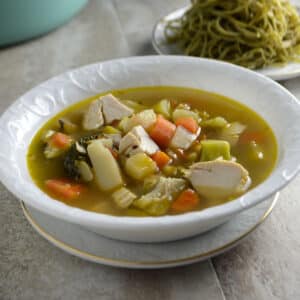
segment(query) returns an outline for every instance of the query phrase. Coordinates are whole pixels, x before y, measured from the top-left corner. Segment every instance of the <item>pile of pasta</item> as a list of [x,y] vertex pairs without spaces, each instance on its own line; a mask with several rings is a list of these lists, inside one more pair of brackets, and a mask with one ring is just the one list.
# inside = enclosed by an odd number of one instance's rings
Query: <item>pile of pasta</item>
[[286,0],[232,0],[228,1],[218,0],[192,0],[192,5],[181,18],[174,20],[168,22],[165,28],[165,34],[168,42],[173,43],[179,43],[186,55],[196,56],[217,59],[226,61],[252,69],[256,69],[275,64],[282,64],[292,61],[299,60],[300,46],[300,18],[295,8]]

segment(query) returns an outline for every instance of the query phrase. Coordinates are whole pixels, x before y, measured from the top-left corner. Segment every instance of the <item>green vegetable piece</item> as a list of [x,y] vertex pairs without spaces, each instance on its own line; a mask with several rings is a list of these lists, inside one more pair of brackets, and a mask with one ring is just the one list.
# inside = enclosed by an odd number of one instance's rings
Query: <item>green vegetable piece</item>
[[152,175],[153,174],[157,171],[157,167],[155,162],[148,156],[144,153],[137,153],[128,158],[125,163],[125,170],[128,175],[133,178],[137,180],[142,180],[148,176]]
[[152,200],[146,199],[140,199],[142,198],[135,200],[133,204],[134,206],[143,210],[149,214],[153,216],[160,216],[165,214],[168,212],[170,205],[170,201],[166,199],[150,199]]
[[177,172],[177,168],[175,166],[169,165],[167,165],[163,167],[162,170],[163,174],[168,177],[176,176]]
[[124,187],[122,187],[116,191],[112,194],[112,197],[117,206],[122,209],[128,208],[136,198],[136,195],[133,193],[128,189]]
[[174,123],[179,118],[191,117],[195,119],[195,121],[199,122],[201,119],[198,114],[194,111],[189,110],[185,109],[176,108],[173,113],[172,116]]
[[106,134],[120,134],[121,132],[120,130],[112,126],[106,125],[108,126],[104,126],[102,132]]
[[169,100],[165,99],[162,100],[156,104],[155,104],[153,108],[155,112],[164,116],[165,118],[170,119],[171,117],[171,104]]
[[149,192],[152,188],[153,189],[158,182],[159,178],[160,177],[156,175],[152,175],[150,176],[145,178],[143,184],[143,193]]
[[198,153],[196,152],[191,152],[187,154],[186,159],[187,162],[192,163],[196,161],[198,157]]
[[132,109],[136,112],[139,112],[143,110],[147,109],[147,106],[146,106],[135,101],[129,100],[124,100],[121,102],[127,106]]
[[228,124],[227,120],[222,117],[218,117],[220,116],[217,117],[203,121],[200,124],[200,126],[204,127],[217,128],[224,128]]
[[230,152],[230,145],[227,141],[219,140],[202,140],[201,143],[202,149],[201,154],[200,161],[209,161],[214,160],[221,157],[225,160],[230,160],[231,157]]

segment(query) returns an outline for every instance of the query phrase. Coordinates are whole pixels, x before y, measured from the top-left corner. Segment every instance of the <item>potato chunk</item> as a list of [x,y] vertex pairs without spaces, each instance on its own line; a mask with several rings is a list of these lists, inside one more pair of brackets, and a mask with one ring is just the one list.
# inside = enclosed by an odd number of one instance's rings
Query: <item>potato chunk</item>
[[155,173],[157,169],[156,163],[148,156],[144,153],[138,153],[131,156],[131,157],[126,160],[125,166],[125,170],[128,175],[137,180],[142,180],[146,177]]
[[112,190],[122,185],[123,183],[120,170],[116,160],[115,159],[108,148],[106,148],[100,140],[93,140],[87,148],[88,154],[94,169],[95,177],[96,182],[101,190],[106,191]]

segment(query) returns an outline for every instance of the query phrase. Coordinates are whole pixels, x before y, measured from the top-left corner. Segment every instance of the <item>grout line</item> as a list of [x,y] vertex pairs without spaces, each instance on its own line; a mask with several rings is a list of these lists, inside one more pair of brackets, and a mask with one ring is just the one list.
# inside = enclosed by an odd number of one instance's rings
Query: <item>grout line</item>
[[221,283],[219,279],[219,277],[213,263],[211,257],[209,260],[209,263],[211,267],[212,271],[214,274],[217,284],[218,288],[219,287],[223,300],[227,300],[226,299]]

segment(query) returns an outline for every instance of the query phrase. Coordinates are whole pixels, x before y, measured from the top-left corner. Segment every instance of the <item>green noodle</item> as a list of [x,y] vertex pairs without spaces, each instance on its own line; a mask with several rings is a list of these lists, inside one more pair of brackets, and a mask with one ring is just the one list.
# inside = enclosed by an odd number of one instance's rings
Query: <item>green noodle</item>
[[168,22],[165,28],[165,35],[169,43],[178,43],[186,55],[205,57],[223,60],[250,68],[255,69],[275,64],[282,64],[292,61],[299,60],[300,46],[300,19],[295,8],[286,0],[195,0],[191,0],[192,4],[182,17]]

